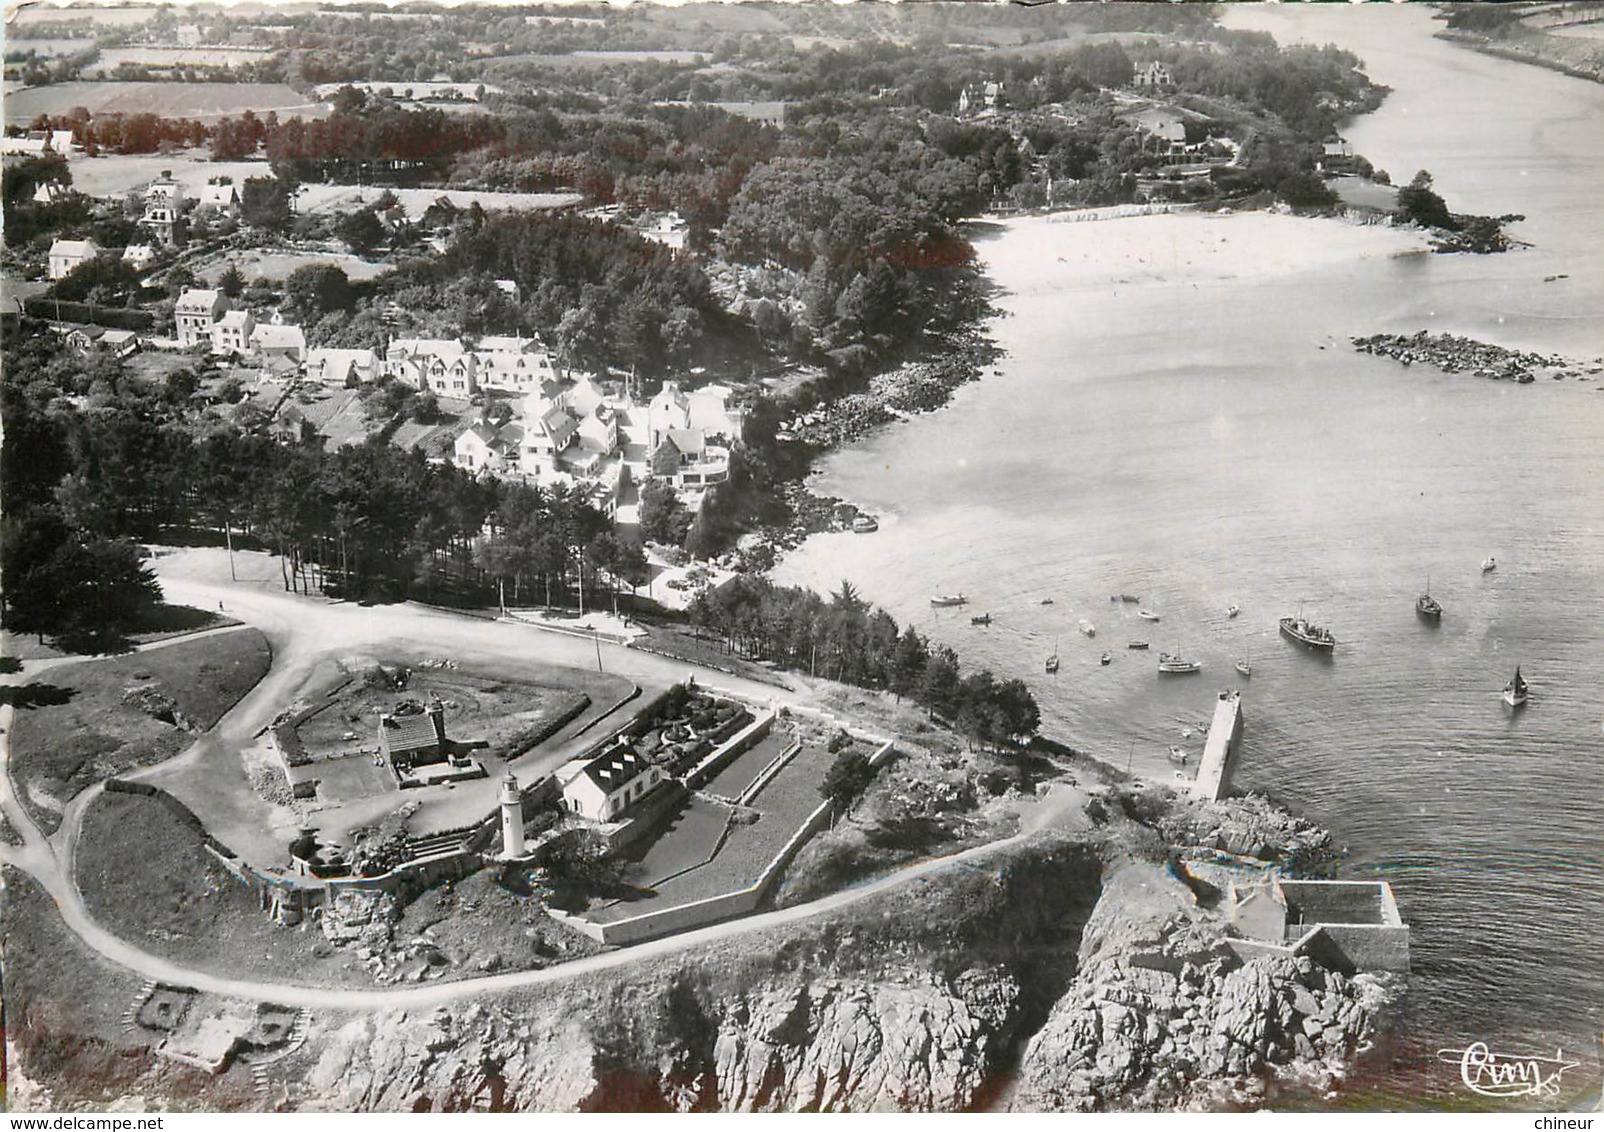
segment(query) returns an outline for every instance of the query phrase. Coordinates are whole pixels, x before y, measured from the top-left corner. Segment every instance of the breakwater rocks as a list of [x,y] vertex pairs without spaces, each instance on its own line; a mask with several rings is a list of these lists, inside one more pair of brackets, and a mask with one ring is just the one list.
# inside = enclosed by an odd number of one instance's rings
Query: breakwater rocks
[[1397,976],[1340,973],[1305,957],[1262,956],[1244,960],[1230,947],[1218,922],[1198,913],[1189,888],[1167,869],[1132,863],[1112,873],[1083,934],[1077,976],[1025,1050],[1010,1105],[1015,1111],[1182,1110],[1257,1108],[1283,1090],[1329,1090],[1392,1026],[1402,986]]
[[943,407],[957,388],[979,377],[979,359],[973,349],[949,356],[906,364],[871,377],[867,390],[851,393],[803,413],[782,427],[782,431],[796,440],[820,448],[830,448],[856,440],[880,426],[910,414],[930,411]]
[[1451,334],[1431,334],[1424,330],[1413,335],[1381,334],[1350,339],[1357,352],[1392,358],[1406,367],[1418,362],[1432,365],[1446,373],[1468,372],[1479,377],[1530,384],[1544,374],[1556,380],[1572,377],[1586,380],[1586,376],[1602,372],[1598,362],[1586,365],[1558,356],[1510,349]]

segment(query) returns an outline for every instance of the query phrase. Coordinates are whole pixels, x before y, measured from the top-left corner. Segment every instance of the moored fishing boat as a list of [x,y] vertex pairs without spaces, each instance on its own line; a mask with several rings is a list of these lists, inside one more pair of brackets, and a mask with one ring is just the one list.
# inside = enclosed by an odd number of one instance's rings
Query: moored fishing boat
[[1185,766],[1189,757],[1188,753],[1182,748],[1175,746],[1170,746],[1168,753],[1170,761]]
[[1200,662],[1186,659],[1179,655],[1161,652],[1158,661],[1158,671],[1162,674],[1186,674],[1200,672],[1202,666]]
[[1079,630],[1089,638],[1095,637],[1096,629],[1092,622],[1084,618],[1079,620],[1078,625]]
[[1147,610],[1138,610],[1137,616],[1146,621],[1153,622],[1157,622],[1161,619],[1159,615]]
[[1134,640],[1127,643],[1127,648],[1135,650],[1145,650],[1149,648],[1149,642],[1145,641]]
[[1329,630],[1310,621],[1300,615],[1296,617],[1286,617],[1279,620],[1279,627],[1282,634],[1314,650],[1329,652],[1334,649],[1336,642]]
[[971,617],[971,624],[978,626],[989,626],[992,621],[992,617],[990,613]]
[[1111,664],[1112,658],[1111,652],[1105,651],[1100,655],[1100,665],[1107,666]]
[[1252,665],[1246,658],[1235,662],[1235,668],[1239,673],[1245,677],[1251,677],[1252,671]]
[[930,599],[930,604],[934,607],[945,607],[960,606],[967,603],[967,598],[963,593],[934,595]]

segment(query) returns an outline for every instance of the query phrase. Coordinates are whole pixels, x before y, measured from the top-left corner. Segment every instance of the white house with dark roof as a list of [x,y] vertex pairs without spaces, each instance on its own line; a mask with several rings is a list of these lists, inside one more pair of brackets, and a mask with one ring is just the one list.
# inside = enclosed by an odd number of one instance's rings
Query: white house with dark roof
[[123,250],[121,258],[132,269],[136,271],[142,271],[149,267],[155,258],[155,249],[149,244],[129,244]]
[[226,355],[234,354],[243,355],[249,351],[252,334],[255,328],[254,316],[247,309],[228,310],[211,328],[212,353]]
[[196,207],[205,210],[224,213],[230,215],[237,215],[240,203],[237,188],[231,183],[224,184],[208,184],[201,190]]
[[230,309],[229,299],[220,291],[208,289],[190,289],[183,292],[175,304],[174,315],[176,336],[181,345],[185,347],[211,342],[213,325]]
[[546,382],[560,379],[562,375],[550,353],[538,339],[503,336],[488,336],[480,339],[473,352],[476,362],[478,385],[484,388],[517,393],[530,393]]
[[611,822],[669,778],[662,767],[651,763],[628,748],[620,747],[589,760],[563,787],[563,804],[566,809],[597,822]]
[[474,424],[457,437],[453,447],[453,464],[472,471],[498,471],[517,465],[523,430],[518,424],[509,424],[499,428],[485,421],[481,421]]
[[99,255],[102,249],[92,239],[74,240],[58,239],[52,243],[48,255],[48,278],[54,281],[63,278],[73,270]]
[[149,228],[165,244],[173,244],[175,239],[175,228],[181,216],[185,196],[183,186],[171,177],[170,171],[163,171],[160,177],[151,183],[145,191],[145,208],[139,224]]
[[699,429],[709,436],[723,436],[733,440],[739,437],[744,416],[728,404],[733,391],[729,386],[713,384],[686,392],[677,382],[667,381],[647,406],[648,450],[655,450],[670,430]]

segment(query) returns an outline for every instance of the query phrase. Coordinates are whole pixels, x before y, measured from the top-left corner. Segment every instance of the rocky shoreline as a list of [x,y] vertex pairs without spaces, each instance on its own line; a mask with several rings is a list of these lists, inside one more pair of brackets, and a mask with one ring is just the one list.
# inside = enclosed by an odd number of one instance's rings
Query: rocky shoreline
[[1356,351],[1391,358],[1406,367],[1418,362],[1432,365],[1445,373],[1469,372],[1478,377],[1528,384],[1545,375],[1555,380],[1570,378],[1585,381],[1604,371],[1604,365],[1597,358],[1590,364],[1579,363],[1560,356],[1511,349],[1452,334],[1432,334],[1422,329],[1414,335],[1380,334],[1350,339]]

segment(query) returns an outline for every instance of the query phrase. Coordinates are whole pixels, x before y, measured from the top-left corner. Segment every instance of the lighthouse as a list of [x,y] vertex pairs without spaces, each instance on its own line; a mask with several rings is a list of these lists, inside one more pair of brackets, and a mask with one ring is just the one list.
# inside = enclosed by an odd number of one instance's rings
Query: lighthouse
[[521,793],[515,776],[510,770],[503,783],[500,800],[502,815],[503,845],[502,857],[506,859],[518,858],[524,855],[525,849]]

